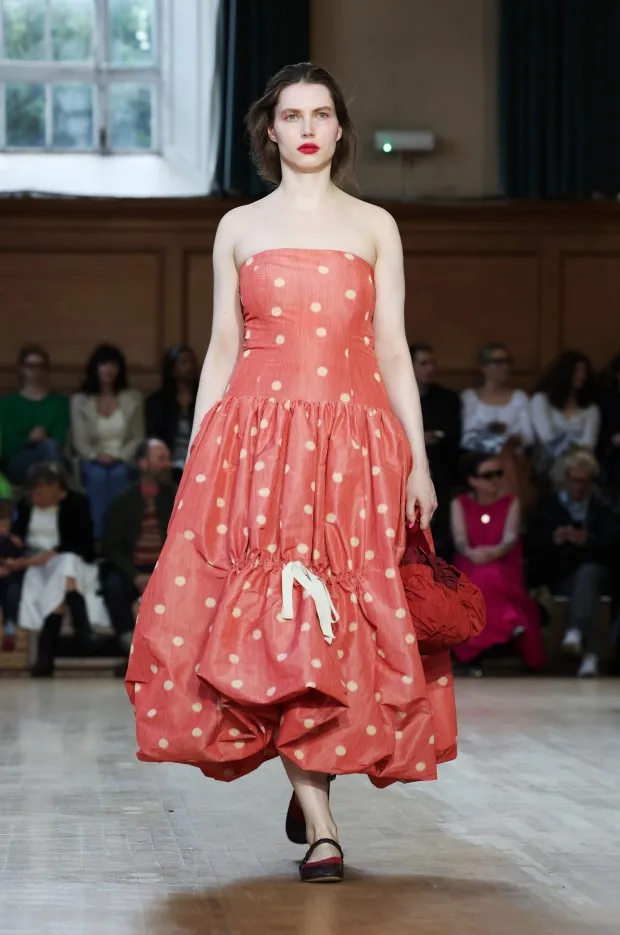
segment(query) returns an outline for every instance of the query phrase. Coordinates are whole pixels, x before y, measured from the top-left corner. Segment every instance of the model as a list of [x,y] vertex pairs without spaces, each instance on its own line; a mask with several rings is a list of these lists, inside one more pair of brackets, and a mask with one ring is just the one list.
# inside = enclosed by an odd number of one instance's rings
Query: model
[[[214,245],[214,300],[212,334],[200,381],[190,451],[164,549],[141,604],[127,675],[128,692],[135,707],[140,760],[194,764],[208,777],[228,781],[247,774],[272,757],[280,757],[295,791],[289,826],[299,805],[304,824],[298,837],[311,845],[299,871],[303,881],[340,880],[344,862],[329,802],[329,774],[366,773],[375,785],[436,778],[436,763],[454,743],[450,677],[424,671],[399,574],[407,521],[427,528],[437,503],[426,460],[419,398],[405,334],[403,254],[397,226],[388,212],[347,195],[338,185],[353,163],[355,135],[340,88],[324,69],[305,63],[283,68],[247,115],[254,156],[262,174],[276,186],[270,196],[227,213],[220,223]],[[435,701],[444,689],[450,696],[443,749],[438,749]]]

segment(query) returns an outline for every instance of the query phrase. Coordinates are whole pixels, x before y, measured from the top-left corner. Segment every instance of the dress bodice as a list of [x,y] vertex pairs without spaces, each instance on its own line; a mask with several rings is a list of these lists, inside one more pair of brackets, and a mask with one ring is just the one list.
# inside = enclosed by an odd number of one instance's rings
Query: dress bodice
[[390,408],[375,354],[372,323],[375,303],[373,267],[359,256],[334,250],[281,248],[261,252],[247,259],[240,269],[240,293],[245,329],[242,353],[233,374],[227,395],[268,397],[277,401],[304,400],[360,405],[385,409]]

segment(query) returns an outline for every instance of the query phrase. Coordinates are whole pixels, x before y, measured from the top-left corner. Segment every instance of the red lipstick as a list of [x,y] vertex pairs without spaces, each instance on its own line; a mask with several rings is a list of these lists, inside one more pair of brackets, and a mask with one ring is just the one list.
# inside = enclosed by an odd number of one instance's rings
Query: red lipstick
[[298,147],[298,151],[307,154],[312,154],[317,152],[320,148],[319,146],[313,143],[305,143]]

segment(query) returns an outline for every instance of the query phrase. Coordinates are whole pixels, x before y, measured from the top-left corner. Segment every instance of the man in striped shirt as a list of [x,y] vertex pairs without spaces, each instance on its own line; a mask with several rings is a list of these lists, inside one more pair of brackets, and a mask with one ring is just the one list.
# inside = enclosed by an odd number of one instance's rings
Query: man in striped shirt
[[134,625],[133,605],[145,590],[161,550],[174,504],[175,488],[172,481],[170,452],[165,443],[151,438],[140,445],[137,452],[137,463],[140,473],[139,481],[117,496],[110,508],[106,519],[102,545],[106,566],[103,581],[103,593],[120,646],[129,653]]

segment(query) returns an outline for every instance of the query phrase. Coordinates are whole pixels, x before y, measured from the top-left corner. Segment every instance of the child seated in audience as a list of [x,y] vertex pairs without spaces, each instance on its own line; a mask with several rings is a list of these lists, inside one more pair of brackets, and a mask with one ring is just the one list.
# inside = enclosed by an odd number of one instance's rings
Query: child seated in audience
[[452,502],[452,529],[456,552],[454,562],[481,590],[487,607],[487,625],[480,635],[459,646],[454,652],[456,659],[471,668],[472,673],[481,674],[480,664],[481,656],[493,647],[512,642],[528,668],[534,669],[542,667],[545,661],[538,606],[528,595],[524,582],[520,525],[520,506],[516,496],[502,493],[503,469],[498,457],[473,451],[463,458],[463,470],[470,490]]

